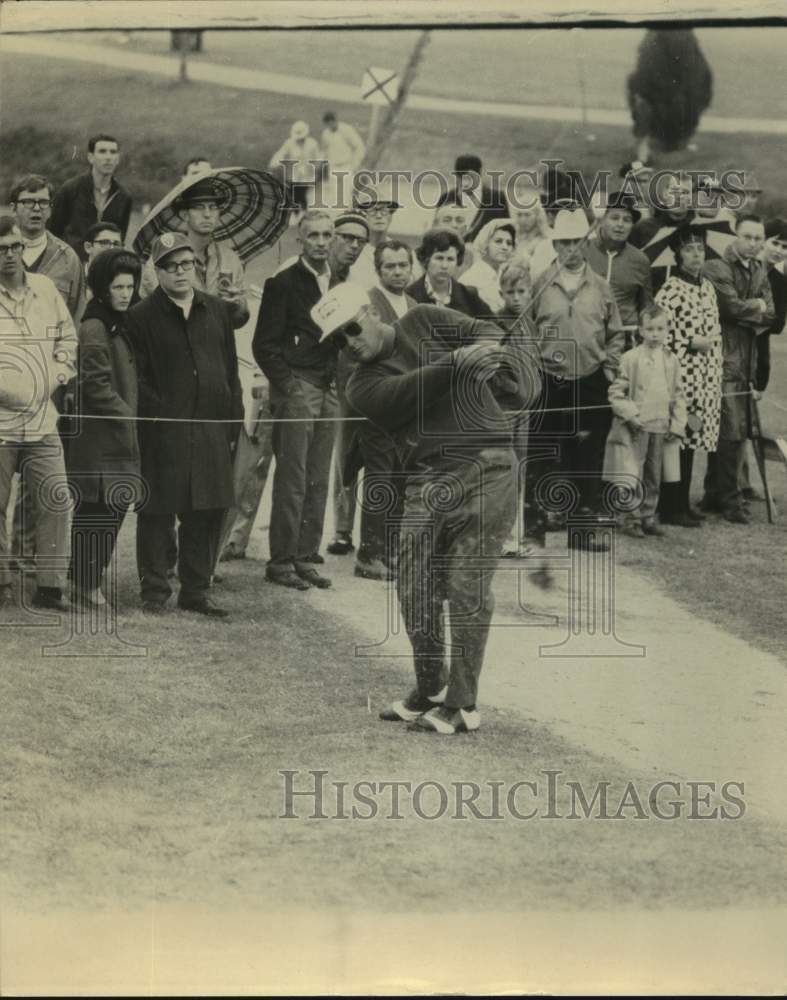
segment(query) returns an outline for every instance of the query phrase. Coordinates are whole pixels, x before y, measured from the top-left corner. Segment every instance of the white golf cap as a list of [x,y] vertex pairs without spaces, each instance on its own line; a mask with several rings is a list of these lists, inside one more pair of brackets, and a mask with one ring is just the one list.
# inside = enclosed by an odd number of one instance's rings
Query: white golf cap
[[553,240],[575,240],[585,238],[589,233],[590,229],[585,212],[581,208],[571,209],[562,209],[558,211],[554,220],[552,229],[548,235]]
[[370,300],[366,291],[360,286],[351,282],[343,282],[332,289],[321,298],[311,311],[311,318],[321,330],[320,343],[341,327],[355,319],[363,308],[370,306]]
[[294,139],[301,139],[307,137],[310,130],[308,124],[302,120],[297,120],[291,127],[291,137]]

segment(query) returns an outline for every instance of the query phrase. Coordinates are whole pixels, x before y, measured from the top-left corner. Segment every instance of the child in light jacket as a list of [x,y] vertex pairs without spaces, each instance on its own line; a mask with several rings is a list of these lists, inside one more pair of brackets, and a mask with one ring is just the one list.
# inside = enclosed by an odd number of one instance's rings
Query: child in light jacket
[[623,354],[617,376],[610,386],[608,395],[614,417],[606,445],[603,473],[604,480],[621,482],[622,474],[636,477],[641,483],[643,498],[638,510],[631,516],[626,528],[628,534],[637,537],[665,535],[655,518],[663,470],[670,468],[663,481],[672,481],[680,442],[685,435],[686,409],[678,359],[665,345],[668,333],[668,316],[661,307],[652,304],[642,312],[640,319],[641,344]]

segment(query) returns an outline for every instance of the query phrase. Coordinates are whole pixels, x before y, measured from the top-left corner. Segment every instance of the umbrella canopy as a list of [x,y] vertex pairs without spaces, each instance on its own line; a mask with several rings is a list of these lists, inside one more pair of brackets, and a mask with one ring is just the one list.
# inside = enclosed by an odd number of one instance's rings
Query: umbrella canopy
[[162,232],[180,230],[184,227],[177,208],[178,201],[189,188],[210,178],[220,194],[223,207],[214,237],[218,241],[230,243],[244,264],[275,243],[287,227],[291,210],[295,207],[289,186],[273,172],[239,167],[224,167],[186,178],[168,193],[148,214],[142,224],[133,244],[134,251],[144,258],[148,256],[153,239]]
[[[710,260],[723,256],[724,251],[735,237],[727,219],[703,219],[695,216],[690,223],[691,229],[704,230],[706,238],[706,259]],[[646,245],[641,247],[650,260],[652,268],[673,268],[677,265],[673,252],[669,245],[672,237],[678,227],[677,225],[663,225],[654,234]]]

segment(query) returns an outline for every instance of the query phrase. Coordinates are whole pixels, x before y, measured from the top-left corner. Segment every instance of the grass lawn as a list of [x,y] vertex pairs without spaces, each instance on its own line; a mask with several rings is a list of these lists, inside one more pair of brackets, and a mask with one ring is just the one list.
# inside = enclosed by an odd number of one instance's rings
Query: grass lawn
[[[634,68],[644,29],[502,29],[494,30],[433,30],[414,91],[419,94],[479,100],[574,106],[580,102],[580,57],[589,107],[626,108],[625,80]],[[419,34],[415,30],[335,31],[326,32],[306,31],[205,32],[203,40],[204,51],[189,58],[359,85],[366,66],[380,66],[397,70],[404,66]],[[784,66],[785,29],[761,28],[699,28],[695,35],[714,73],[714,97],[709,113],[726,116],[780,117],[787,113],[786,96],[771,84]],[[124,48],[163,54],[169,52],[169,32],[137,32],[130,35],[85,33],[71,38],[90,43],[102,38],[107,45],[124,39]],[[759,72],[751,73],[752,60],[756,60]],[[311,119],[315,129],[320,119]]]
[[[484,728],[473,737],[443,742],[377,721],[377,710],[406,689],[408,665],[399,660],[364,660],[352,655],[359,635],[313,607],[308,597],[265,584],[259,561],[231,565],[220,591],[235,615],[230,623],[211,623],[176,611],[153,621],[137,611],[130,523],[121,536],[119,635],[149,648],[145,658],[109,658],[98,638],[93,657],[53,658],[40,655],[40,646],[64,634],[60,629],[4,629],[0,693],[3,907],[33,911],[135,908],[150,902],[224,906],[241,912],[299,905],[381,911],[440,910],[447,902],[423,886],[451,886],[451,911],[623,907],[766,905],[787,902],[780,870],[786,834],[773,822],[748,817],[745,823],[627,822],[424,821],[403,808],[404,821],[388,820],[389,806],[366,821],[309,820],[309,800],[296,800],[297,819],[284,820],[282,770],[328,769],[328,781],[485,781],[546,780],[539,772],[552,768],[587,787],[604,778],[619,795],[629,778],[645,789],[655,780],[555,738],[546,728],[513,714],[484,709]],[[423,811],[437,810],[437,799],[425,797]],[[335,813],[335,798],[328,796],[324,812]],[[296,787],[310,787],[304,774]]]
[[[2,68],[4,156],[0,169],[0,181],[5,189],[16,172],[34,167],[59,182],[85,168],[82,159],[87,136],[110,126],[124,145],[123,179],[139,202],[155,203],[179,179],[182,163],[193,153],[205,154],[215,162],[265,166],[288,132],[292,119],[303,117],[316,125],[324,108],[320,99],[295,101],[283,95],[237,91],[208,84],[181,85],[159,78],[53,59],[46,64],[46,72],[29,56],[5,55]],[[632,154],[632,138],[627,128],[597,127],[593,143],[576,127],[546,122],[524,122],[406,111],[380,168],[420,170],[428,168],[449,172],[459,150],[480,150],[488,167],[508,172],[534,166],[544,156],[560,158],[589,175],[601,169],[616,171]],[[696,150],[663,157],[664,166],[694,169],[754,169],[766,190],[764,206],[787,211],[787,197],[784,193],[784,141],[766,136],[738,145],[725,136],[699,135]],[[354,104],[335,109],[365,134],[369,113]]]

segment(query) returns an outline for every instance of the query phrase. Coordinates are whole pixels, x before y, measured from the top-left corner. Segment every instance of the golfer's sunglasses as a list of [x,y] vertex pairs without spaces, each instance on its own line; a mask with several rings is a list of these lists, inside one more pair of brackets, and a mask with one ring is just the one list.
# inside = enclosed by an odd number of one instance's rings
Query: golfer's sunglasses
[[[357,320],[353,320],[343,326],[334,334],[334,339],[341,350],[346,344],[347,338],[354,338],[360,336],[363,329],[361,323]],[[362,319],[365,315],[367,310],[364,311],[359,318]]]

